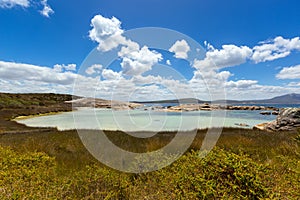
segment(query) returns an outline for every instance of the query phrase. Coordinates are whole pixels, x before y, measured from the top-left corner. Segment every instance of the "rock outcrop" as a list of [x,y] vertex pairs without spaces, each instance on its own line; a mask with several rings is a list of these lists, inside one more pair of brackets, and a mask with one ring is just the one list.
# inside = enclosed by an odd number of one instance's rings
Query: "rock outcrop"
[[259,124],[255,126],[254,125],[254,129],[257,129],[269,131],[291,131],[300,128],[300,108],[285,108],[281,109],[276,119],[276,120],[267,123]]
[[[176,106],[172,106],[165,109],[165,111],[173,112],[190,111],[198,111],[202,110],[203,111],[222,110],[259,110],[264,111],[269,114],[271,114],[273,110],[273,112],[277,112],[279,108],[262,106],[257,106],[253,105],[253,106],[244,105],[240,106],[230,105],[208,104],[206,103],[204,104],[181,104]],[[270,111],[271,112],[266,112],[266,111]]]
[[73,107],[86,107],[101,108],[105,108],[117,110],[126,110],[135,109],[141,107],[142,107],[142,105],[137,103],[124,102],[111,100],[107,100],[94,98],[80,98],[82,99],[78,99],[70,101],[66,101],[66,103],[72,103]]

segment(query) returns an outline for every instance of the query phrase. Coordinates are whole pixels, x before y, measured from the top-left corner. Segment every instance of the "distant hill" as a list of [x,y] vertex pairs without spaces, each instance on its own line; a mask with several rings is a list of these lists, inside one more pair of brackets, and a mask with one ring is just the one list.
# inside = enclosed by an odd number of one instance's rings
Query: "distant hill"
[[289,94],[281,96],[275,97],[266,101],[269,101],[267,102],[274,103],[291,104],[300,104],[300,94],[299,94],[291,93],[293,94]]
[[275,97],[270,99],[254,100],[245,100],[241,101],[229,100],[226,101],[227,104],[300,104],[300,94],[299,94],[291,93],[293,94],[288,94],[280,96]]
[[291,93],[293,94],[288,94],[280,96],[275,97],[270,99],[254,100],[217,100],[212,102],[208,101],[199,100],[199,99],[190,98],[171,100],[148,101],[134,101],[134,103],[148,104],[152,104],[175,103],[179,103],[183,104],[190,103],[213,103],[220,104],[224,103],[229,104],[300,104],[300,94]]

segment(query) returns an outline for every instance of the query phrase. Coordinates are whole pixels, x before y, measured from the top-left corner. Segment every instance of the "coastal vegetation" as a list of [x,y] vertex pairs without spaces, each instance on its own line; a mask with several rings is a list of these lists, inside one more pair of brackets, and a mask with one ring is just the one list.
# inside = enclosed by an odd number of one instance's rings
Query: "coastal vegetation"
[[[300,131],[284,131],[271,133],[259,130],[228,128],[223,129],[222,134],[217,143],[216,147],[203,158],[199,150],[207,130],[198,130],[197,135],[189,150],[179,159],[169,166],[157,171],[140,174],[123,173],[107,167],[95,160],[85,148],[75,130],[67,131],[59,131],[53,128],[30,128],[9,120],[13,117],[24,114],[32,114],[46,111],[57,111],[63,103],[62,100],[48,106],[36,105],[35,109],[28,111],[24,108],[4,108],[0,109],[1,116],[0,121],[0,199],[299,199],[300,183],[300,144],[299,139]],[[124,149],[135,152],[149,152],[160,148],[170,142],[176,133],[172,132],[161,132],[150,138],[136,138],[119,131],[104,131],[111,141]],[[25,106],[35,106],[30,104]]]
[[[216,198],[251,199],[267,198],[276,199],[298,199],[300,186],[299,144],[295,138],[295,133],[277,133],[271,134],[258,131],[237,129],[226,129],[215,147],[206,157],[201,158],[197,150],[201,142],[201,137],[206,131],[199,131],[197,138],[189,151],[182,157],[171,165],[158,171],[141,174],[127,174],[106,167],[94,159],[85,149],[75,131],[36,133],[17,135],[6,134],[0,137],[1,144],[0,153],[1,176],[0,181],[1,199],[21,199],[26,198],[41,199],[51,199],[55,198],[62,199],[145,199],[212,199]],[[142,144],[129,138],[123,138],[123,147],[129,149],[135,146],[137,152],[140,148],[156,149],[164,142],[168,142],[172,136],[161,135],[159,140],[146,141]],[[115,132],[107,132],[109,136]]]

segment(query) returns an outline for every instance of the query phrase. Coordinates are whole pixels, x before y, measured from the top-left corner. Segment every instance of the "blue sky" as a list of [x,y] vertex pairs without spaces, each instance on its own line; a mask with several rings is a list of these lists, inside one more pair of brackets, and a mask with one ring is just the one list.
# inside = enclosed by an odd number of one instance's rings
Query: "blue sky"
[[[212,69],[205,59],[196,66],[195,63],[185,64],[182,59],[169,58],[173,66],[177,70],[189,81],[197,74],[192,72],[198,71],[208,84],[222,84],[223,94],[230,99],[253,99],[266,98],[287,93],[300,91],[300,44],[299,40],[300,32],[300,22],[299,1],[281,1],[277,0],[263,1],[220,1],[214,0],[210,1],[194,0],[187,1],[151,0],[147,1],[135,0],[121,0],[55,1],[0,0],[0,91],[5,92],[49,92],[72,93],[72,85],[81,65],[90,52],[104,40],[90,37],[91,29],[103,30],[91,25],[91,20],[98,15],[110,20],[114,17],[120,21],[120,30],[124,31],[144,27],[161,27],[177,31],[186,35],[196,41],[207,50],[213,52],[207,58],[212,59],[219,67]],[[152,67],[167,60],[164,53],[159,52],[163,58],[150,63]],[[203,95],[204,90],[194,90],[197,98],[208,99],[208,96]],[[106,71],[106,73],[114,74],[116,78],[125,74],[120,66],[120,71]],[[152,85],[148,93],[158,93],[154,87],[155,82],[144,82],[147,86]],[[133,61],[137,61],[128,54],[120,58],[119,66],[127,57]],[[173,97],[161,92],[161,96],[151,96],[155,99]],[[144,76],[142,74],[131,72],[130,76]],[[193,89],[204,83],[194,82]],[[32,74],[30,70],[37,71],[42,67],[40,73]],[[110,79],[103,87],[114,84]],[[101,97],[109,97],[110,93],[97,95]],[[138,95],[131,98],[142,99],[144,95]],[[105,82],[105,77],[95,77]],[[212,85],[210,90],[214,90],[217,85]],[[224,49],[224,45],[233,45]],[[241,53],[241,57],[232,56]],[[49,78],[44,78],[46,71]],[[32,83],[37,87],[29,87]],[[255,50],[258,57],[254,58]],[[131,62],[128,67],[134,67]],[[47,80],[53,75],[53,80]],[[138,88],[134,93],[143,89]],[[218,80],[211,80],[212,76]],[[186,97],[188,94],[179,94]],[[28,76],[29,71],[33,77]],[[271,51],[268,56],[266,51]],[[260,46],[260,50],[254,49]],[[43,70],[47,67],[51,70]],[[215,89],[215,93],[221,92]],[[209,44],[205,46],[204,41]],[[223,57],[229,56],[227,60]],[[116,50],[120,51],[121,46]]]

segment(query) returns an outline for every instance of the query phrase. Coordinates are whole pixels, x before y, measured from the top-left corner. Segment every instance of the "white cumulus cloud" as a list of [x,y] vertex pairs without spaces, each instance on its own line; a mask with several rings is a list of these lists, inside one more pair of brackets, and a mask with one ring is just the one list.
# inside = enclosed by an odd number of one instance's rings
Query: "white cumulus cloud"
[[90,75],[100,73],[103,67],[101,64],[95,64],[89,67],[85,70],[86,74]]
[[91,24],[92,28],[89,32],[89,37],[90,37],[92,41],[94,41],[98,43],[98,49],[102,51],[109,51],[117,47],[121,44],[127,43],[126,42],[126,38],[122,36],[123,31],[124,32],[121,28],[121,23],[117,18],[113,17],[111,19],[103,17],[102,15],[95,15],[91,21]]
[[206,53],[206,57],[202,60],[195,60],[194,63],[193,67],[197,69],[220,69],[226,67],[236,66],[245,63],[250,56],[252,55],[252,51],[249,47],[245,46],[237,47],[239,46],[231,45],[223,45],[221,50],[215,49],[211,50]]
[[122,73],[120,72],[116,72],[110,69],[103,69],[102,73],[102,77],[107,80],[117,80],[121,79],[122,75]]
[[257,63],[262,62],[270,61],[285,57],[289,55],[290,55],[291,51],[296,50],[300,50],[300,41],[299,37],[297,37],[290,39],[284,39],[283,37],[279,36],[269,41],[265,42],[264,42],[260,45],[253,47],[253,52],[252,60]]
[[170,52],[175,53],[174,57],[181,59],[187,59],[188,57],[188,52],[190,51],[190,47],[186,41],[184,40],[179,40],[175,42],[169,50]]
[[245,89],[257,84],[259,82],[255,80],[239,80],[237,81],[230,81],[226,83],[226,86],[229,87],[243,88]]
[[162,55],[159,53],[155,51],[150,51],[147,46],[145,46],[140,49],[139,48],[133,49],[131,49],[127,47],[123,47],[119,53],[119,56],[123,58],[121,64],[124,74],[133,76],[138,75],[140,75],[147,71],[151,70],[153,65],[157,63],[161,60],[162,60]]
[[300,65],[295,65],[297,66],[287,67],[283,68],[276,76],[276,78],[281,79],[300,79]]
[[18,6],[25,8],[31,7],[35,7],[34,8],[38,6],[38,7],[42,6],[42,8],[43,9],[39,10],[40,14],[44,16],[49,18],[51,14],[55,13],[54,12],[53,9],[49,6],[48,1],[48,0],[33,1],[31,0],[0,0],[0,8],[12,8]]
[[41,3],[43,7],[43,8],[40,12],[43,16],[47,17],[51,16],[49,15],[54,13],[54,12],[52,8],[48,5],[47,0],[42,0]]
[[53,69],[57,72],[70,71],[76,71],[76,64],[66,64],[68,65],[62,64],[58,64],[54,65]]
[[132,76],[141,74],[153,68],[151,67],[163,59],[161,54],[155,51],[151,50],[146,46],[144,46],[141,48],[139,44],[135,42],[128,39],[122,35],[124,31],[121,27],[121,23],[118,19],[114,17],[110,18],[106,18],[101,15],[95,15],[91,21],[92,31],[91,29],[89,33],[89,37],[94,41],[98,43],[98,50],[106,52],[118,47],[121,46],[121,50],[118,52],[118,56],[122,59],[121,64],[122,69],[124,74]]
[[69,84],[73,83],[73,82],[77,76],[77,75],[73,73],[68,71],[66,72],[57,71],[57,68],[52,68],[28,64],[9,62],[0,61],[0,78],[7,80],[24,80],[37,81],[50,83],[65,84]]
[[19,6],[27,8],[28,6],[29,8],[30,2],[29,0],[0,0],[0,7],[3,8],[11,8],[15,6]]
[[290,87],[300,87],[300,82],[292,82],[287,85]]
[[[66,65],[57,65],[52,68],[48,67],[22,63],[0,61],[0,87],[2,92],[19,92],[23,93],[30,92],[42,92],[65,93],[72,93],[74,83],[77,82],[77,86],[81,88],[79,93],[75,93],[78,95],[88,95],[92,94],[95,90],[94,86],[98,86],[97,85],[101,77],[88,77],[77,74],[73,71],[74,67],[74,64]],[[72,70],[67,72],[66,69]],[[61,67],[64,66],[64,69]]]

